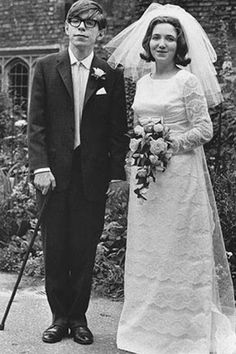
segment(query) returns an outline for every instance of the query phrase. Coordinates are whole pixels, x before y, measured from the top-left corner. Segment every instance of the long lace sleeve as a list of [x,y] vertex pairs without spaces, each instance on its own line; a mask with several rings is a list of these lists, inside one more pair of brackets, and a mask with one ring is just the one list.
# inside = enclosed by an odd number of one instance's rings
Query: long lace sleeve
[[190,122],[190,129],[183,133],[177,134],[172,136],[172,140],[173,148],[175,153],[183,151],[188,151],[200,146],[212,139],[213,133],[213,129],[211,120],[208,112],[207,103],[202,89],[198,80],[195,76],[191,75],[185,83],[183,93],[185,107],[188,121]]

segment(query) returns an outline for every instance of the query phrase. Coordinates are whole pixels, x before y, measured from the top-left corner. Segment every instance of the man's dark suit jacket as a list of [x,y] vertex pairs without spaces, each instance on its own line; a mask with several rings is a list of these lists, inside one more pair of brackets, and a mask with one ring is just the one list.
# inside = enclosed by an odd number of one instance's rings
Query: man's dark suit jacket
[[[110,179],[125,179],[124,159],[127,148],[127,139],[125,135],[127,127],[124,84],[122,71],[118,69],[114,70],[104,61],[95,56],[92,63],[87,86],[81,124],[81,161],[85,195],[90,201],[103,199]],[[74,135],[75,125],[72,78],[68,50],[47,56],[39,60],[36,66],[32,89],[28,135],[29,139],[29,163],[31,172],[38,168],[49,167],[56,178],[57,190],[63,190],[67,188],[70,181],[74,143]],[[105,80],[93,76],[93,68],[101,68],[105,73]],[[96,93],[103,86],[107,94],[96,95]]]

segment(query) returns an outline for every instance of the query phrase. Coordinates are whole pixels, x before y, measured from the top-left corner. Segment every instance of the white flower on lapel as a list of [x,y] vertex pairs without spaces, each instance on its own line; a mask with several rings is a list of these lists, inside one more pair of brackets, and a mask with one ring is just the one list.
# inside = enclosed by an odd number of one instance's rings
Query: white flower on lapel
[[102,69],[98,68],[93,68],[92,76],[96,79],[99,80],[97,79],[105,80],[106,76],[106,74]]

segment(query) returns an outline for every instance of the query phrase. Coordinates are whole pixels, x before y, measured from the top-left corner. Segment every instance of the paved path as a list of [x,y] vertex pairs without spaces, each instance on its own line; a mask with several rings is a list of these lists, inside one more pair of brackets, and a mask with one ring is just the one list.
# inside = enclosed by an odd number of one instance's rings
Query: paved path
[[[7,319],[5,325],[4,331],[0,331],[0,354],[63,354],[122,354],[126,352],[116,350],[115,342],[117,326],[120,313],[122,306],[122,302],[116,302],[106,299],[93,297],[91,301],[88,313],[88,319],[89,325],[95,337],[95,341],[93,345],[83,346],[76,343],[70,338],[63,339],[61,342],[54,344],[47,344],[42,342],[41,338],[42,332],[50,323],[51,317],[44,290],[43,282],[37,282],[37,284],[28,283],[27,278],[23,278],[21,285],[16,295]],[[3,315],[17,276],[10,274],[0,273],[0,314],[1,320]]]

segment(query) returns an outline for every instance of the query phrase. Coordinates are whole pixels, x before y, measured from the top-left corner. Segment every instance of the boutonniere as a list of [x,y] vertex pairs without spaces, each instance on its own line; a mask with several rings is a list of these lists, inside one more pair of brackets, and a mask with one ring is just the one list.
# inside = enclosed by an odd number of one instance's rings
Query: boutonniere
[[91,76],[95,78],[97,80],[105,80],[106,78],[106,74],[102,69],[98,68],[92,68],[92,72]]

